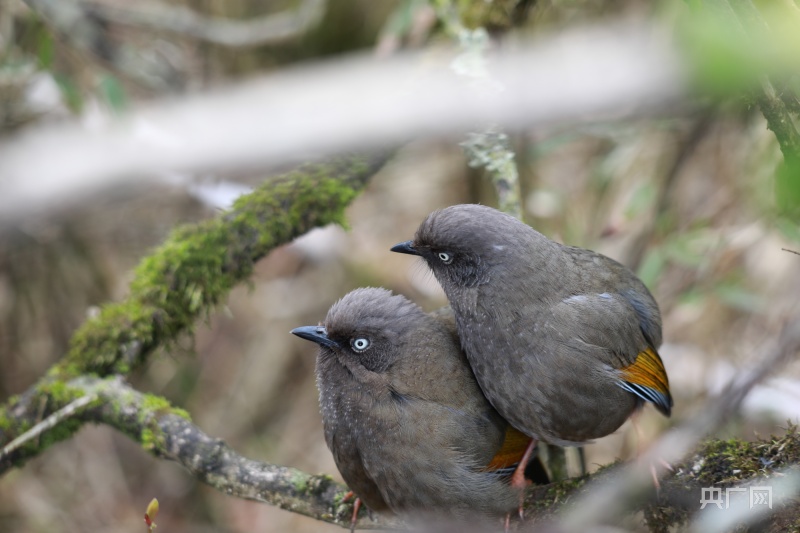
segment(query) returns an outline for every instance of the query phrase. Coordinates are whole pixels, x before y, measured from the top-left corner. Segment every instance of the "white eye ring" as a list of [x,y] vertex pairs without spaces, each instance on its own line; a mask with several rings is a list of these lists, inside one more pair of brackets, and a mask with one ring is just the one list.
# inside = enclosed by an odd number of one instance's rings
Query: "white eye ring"
[[437,255],[440,260],[445,264],[449,264],[452,262],[453,258],[452,254],[445,252],[439,252]]
[[358,338],[351,340],[351,345],[353,349],[357,352],[362,352],[367,349],[370,345],[370,341],[365,338]]

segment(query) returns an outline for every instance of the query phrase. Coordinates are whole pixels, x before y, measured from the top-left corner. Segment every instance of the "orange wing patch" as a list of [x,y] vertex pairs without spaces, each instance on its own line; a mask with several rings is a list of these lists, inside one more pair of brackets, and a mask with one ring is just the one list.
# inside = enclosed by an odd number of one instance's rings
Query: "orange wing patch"
[[644,400],[653,403],[658,410],[666,416],[670,416],[673,403],[669,388],[669,383],[666,371],[659,355],[654,349],[649,348],[639,353],[633,364],[621,369],[621,379],[620,386]]
[[531,438],[512,427],[508,426],[505,436],[502,448],[492,459],[485,469],[488,471],[494,471],[514,466],[520,462],[531,440]]

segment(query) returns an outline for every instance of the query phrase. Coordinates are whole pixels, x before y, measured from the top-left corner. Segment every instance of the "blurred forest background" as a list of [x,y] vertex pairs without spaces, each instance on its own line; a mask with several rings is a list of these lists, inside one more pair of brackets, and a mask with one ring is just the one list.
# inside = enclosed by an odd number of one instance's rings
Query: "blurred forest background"
[[[800,257],[781,249],[800,250],[800,229],[775,182],[782,151],[751,94],[701,99],[677,113],[580,126],[559,125],[509,134],[519,171],[525,220],[555,240],[598,250],[634,268],[654,292],[664,316],[665,345],[662,351],[675,399],[674,418],[666,420],[649,408],[641,419],[644,443],[694,411],[732,376],[753,366],[760,349],[788,321],[798,319]],[[402,147],[347,211],[350,228],[330,227],[315,231],[261,260],[249,286],[241,286],[177,349],[160,353],[130,378],[135,388],[160,395],[187,409],[204,432],[222,439],[245,456],[311,472],[338,473],[323,440],[314,379],[315,347],[289,334],[293,327],[318,323],[336,299],[357,286],[385,286],[412,298],[429,310],[445,304],[444,295],[422,265],[389,253],[391,245],[410,238],[422,218],[434,209],[466,201],[497,205],[496,192],[481,170],[470,168],[457,138],[419,140]],[[0,0],[0,134],[9,138],[30,125],[77,118],[85,124],[165,96],[177,96],[216,87],[307,60],[372,49],[378,57],[450,40],[435,13],[445,2],[341,0],[177,0],[162,4],[103,0]],[[87,197],[71,207],[35,213],[0,228],[0,399],[24,391],[66,352],[71,333],[103,303],[124,298],[135,265],[177,225],[212,217],[236,193],[261,183],[268,170],[230,175],[176,176],[143,188]],[[125,436],[105,426],[86,426],[72,439],[59,444],[0,479],[0,532],[143,531],[142,513],[152,497],[160,499],[159,531],[341,531],[336,527],[262,504],[227,497],[200,483],[177,465],[155,459]],[[496,42],[610,18],[670,25],[691,2],[556,0],[503,1],[457,1],[464,23],[486,27]],[[800,415],[800,364],[794,364],[758,387],[722,435],[749,438],[778,431]],[[283,13],[284,32],[243,43],[223,42],[231,34],[243,39],[246,31],[221,32],[220,42],[181,29],[178,15],[184,7],[206,16],[241,21]],[[636,453],[636,437],[627,423],[619,432],[585,448],[589,469]]]

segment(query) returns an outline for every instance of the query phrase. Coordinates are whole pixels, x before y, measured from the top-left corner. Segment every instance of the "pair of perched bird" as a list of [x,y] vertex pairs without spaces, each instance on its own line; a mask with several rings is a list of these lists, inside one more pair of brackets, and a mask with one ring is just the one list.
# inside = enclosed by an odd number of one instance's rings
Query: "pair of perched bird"
[[[373,511],[391,510],[402,515],[423,511],[462,517],[475,512],[491,515],[506,515],[519,501],[526,465],[537,440],[564,446],[576,445],[613,433],[646,401],[669,417],[672,405],[667,375],[657,351],[662,339],[660,315],[657,304],[643,283],[628,268],[594,251],[557,244],[511,216],[485,206],[455,205],[428,215],[412,240],[395,245],[391,251],[422,256],[443,288],[452,307],[429,314],[404,297],[384,289],[368,288],[353,290],[332,306],[322,325],[297,328],[291,333],[318,343],[317,376],[326,442],[342,475],[355,494]],[[511,480],[498,473],[517,465]]]

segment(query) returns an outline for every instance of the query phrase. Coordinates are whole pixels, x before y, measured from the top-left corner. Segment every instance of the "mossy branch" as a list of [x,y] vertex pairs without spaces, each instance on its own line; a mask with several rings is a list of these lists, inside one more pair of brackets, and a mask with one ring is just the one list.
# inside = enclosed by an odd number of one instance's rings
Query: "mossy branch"
[[[115,428],[140,444],[144,450],[157,457],[176,462],[184,467],[197,479],[228,495],[263,502],[322,521],[346,527],[350,526],[352,502],[341,501],[348,488],[325,475],[311,475],[295,469],[248,459],[235,452],[225,442],[207,435],[190,422],[185,411],[172,407],[165,399],[133,390],[119,376],[107,378],[81,376],[54,388],[37,390],[37,402],[28,402],[29,410],[16,413],[15,424],[34,424],[38,416],[36,406],[43,402],[56,411],[68,405],[77,398],[97,398],[73,414],[69,424],[102,423]],[[711,440],[704,443],[664,480],[658,493],[652,487],[630,510],[643,510],[651,531],[665,531],[677,525],[685,524],[700,507],[703,487],[732,487],[750,484],[769,485],[786,474],[786,467],[797,467],[800,457],[800,435],[796,426],[789,425],[785,435],[760,439],[754,442]],[[583,492],[596,489],[597,481],[614,484],[618,465],[611,465],[594,474],[529,489],[525,500],[525,522],[520,528],[525,530],[546,524],[570,512],[572,503],[579,502]],[[369,529],[396,529],[402,524],[392,517],[362,514],[355,527]],[[782,504],[769,519],[772,525],[786,525],[788,520],[796,519],[799,503]],[[0,457],[0,474],[12,466],[6,457]]]
[[168,345],[179,335],[189,331],[196,320],[211,309],[237,284],[247,279],[252,272],[255,263],[273,249],[319,226],[344,222],[343,211],[361,190],[368,179],[385,160],[385,156],[349,156],[323,163],[306,165],[267,183],[237,201],[232,210],[214,219],[177,229],[166,242],[139,265],[125,301],[105,306],[97,317],[86,322],[73,336],[68,354],[52,371],[55,375],[68,378],[85,373],[94,373],[99,375],[124,374],[141,365],[155,348]]
[[[0,445],[22,437],[0,455],[0,475],[69,436],[86,422],[107,424],[126,434],[154,456],[178,462],[198,479],[229,495],[265,502],[324,521],[348,527],[352,505],[341,501],[346,488],[325,476],[317,476],[244,458],[218,439],[206,435],[188,420],[188,414],[161,398],[136,392],[124,383],[122,376],[101,377],[109,373],[123,374],[143,363],[156,347],[170,344],[223,297],[229,289],[252,273],[254,262],[273,248],[318,225],[342,221],[342,211],[364,185],[383,157],[368,158],[344,158],[332,163],[306,166],[266,185],[238,202],[234,209],[216,219],[176,231],[164,245],[141,264],[127,301],[106,307],[97,318],[87,323],[77,334],[67,357],[36,385],[0,407]],[[785,435],[748,444],[737,441],[709,441],[662,483],[662,493],[638,494],[638,501],[625,506],[625,512],[644,510],[651,529],[658,532],[686,521],[699,509],[701,487],[730,485],[782,474],[776,470],[799,462],[800,438],[794,426]],[[526,497],[526,529],[569,515],[571,502],[579,502],[582,493],[591,492],[596,481],[614,483],[615,467],[595,474],[530,489]],[[372,519],[364,515],[356,526],[374,529],[398,527],[398,521],[383,516]],[[797,504],[790,504],[768,519],[775,528],[797,517]],[[765,360],[769,369],[777,358],[797,351],[798,340],[793,336],[776,347],[776,356]]]
[[[124,375],[143,364],[156,348],[169,346],[180,335],[189,332],[197,319],[207,313],[236,285],[249,277],[256,262],[271,250],[316,227],[344,221],[344,209],[363,188],[368,180],[387,158],[387,154],[377,154],[369,157],[353,155],[307,165],[265,183],[255,191],[239,199],[231,210],[213,219],[177,229],[167,241],[139,264],[128,296],[124,301],[105,305],[98,316],[87,321],[74,335],[67,355],[52,368],[40,382],[20,396],[8,400],[0,409],[0,446],[4,446],[82,394],[64,385],[70,380],[88,374],[103,376],[114,374]],[[68,418],[0,460],[0,472],[42,452],[49,444],[70,437],[81,425],[76,418]]]
[[[239,455],[221,440],[209,436],[192,424],[186,412],[173,407],[163,398],[138,392],[127,385],[120,376],[105,378],[82,376],[65,383],[56,390],[51,388],[37,391],[36,396],[55,411],[70,404],[73,398],[95,398],[88,405],[74,412],[68,424],[101,423],[113,427],[140,444],[144,450],[158,457],[179,463],[197,479],[228,495],[263,502],[320,520],[349,527],[352,503],[343,503],[342,498],[348,489],[325,475],[311,475],[292,468],[277,466],[248,459]],[[14,424],[33,425],[36,421],[36,409],[18,413]],[[0,456],[0,474],[11,466],[9,458]],[[379,524],[373,523],[365,514],[359,522],[374,528]],[[391,525],[391,521],[383,520],[384,527]]]

